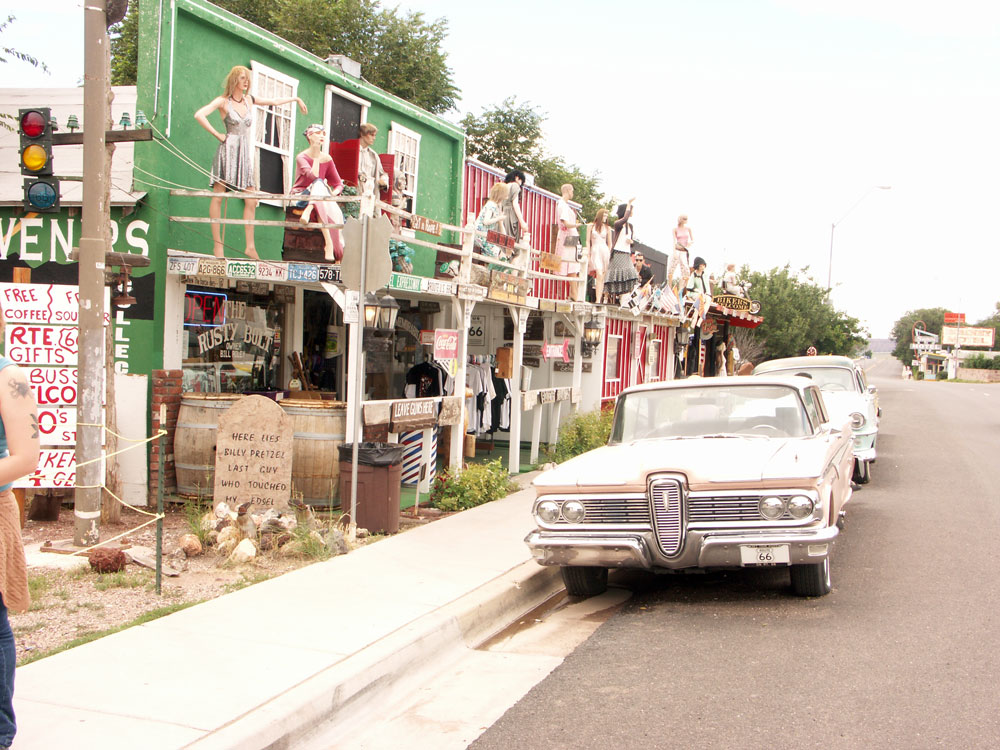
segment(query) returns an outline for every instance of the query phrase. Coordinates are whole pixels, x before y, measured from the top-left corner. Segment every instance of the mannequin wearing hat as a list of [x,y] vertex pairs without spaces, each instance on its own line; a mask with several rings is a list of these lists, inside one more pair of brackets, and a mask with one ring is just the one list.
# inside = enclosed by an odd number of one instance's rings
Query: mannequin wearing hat
[[691,275],[688,279],[685,288],[686,293],[691,294],[696,293],[700,293],[710,297],[712,293],[710,280],[705,276],[705,270],[707,266],[706,261],[700,257],[696,257],[693,262]]
[[[307,149],[299,153],[296,158],[296,179],[291,190],[293,194],[316,197],[339,195],[343,189],[343,183],[330,155],[323,150],[326,133],[323,125],[313,124],[303,132],[309,144]],[[299,222],[308,225],[314,210],[318,224],[343,224],[345,220],[337,202],[310,199],[306,198],[295,205],[304,209]],[[324,239],[324,256],[326,260],[339,262],[343,256],[343,244],[340,230],[322,227],[320,231]]]

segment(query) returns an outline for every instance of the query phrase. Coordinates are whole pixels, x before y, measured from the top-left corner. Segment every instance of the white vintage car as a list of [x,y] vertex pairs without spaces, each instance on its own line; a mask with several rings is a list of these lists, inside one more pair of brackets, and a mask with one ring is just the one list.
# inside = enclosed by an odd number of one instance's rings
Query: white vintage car
[[524,539],[539,564],[560,566],[568,593],[578,596],[593,596],[606,590],[609,568],[633,567],[662,572],[688,568],[789,567],[793,592],[805,596],[821,596],[831,591],[830,556],[846,504],[851,496],[852,438],[849,424],[830,424],[819,387],[806,377],[693,378],[627,388],[618,398],[609,444],[574,458],[538,476],[533,483],[537,496],[532,509],[537,528]]
[[877,392],[874,386],[869,385],[863,369],[847,356],[806,356],[771,360],[757,365],[753,374],[782,375],[799,375],[811,378],[820,388],[823,393],[824,402],[834,422],[838,423],[846,419],[851,422],[854,440],[853,450],[855,458],[853,478],[858,484],[867,484],[871,479],[873,465],[876,459],[876,446],[880,415]]

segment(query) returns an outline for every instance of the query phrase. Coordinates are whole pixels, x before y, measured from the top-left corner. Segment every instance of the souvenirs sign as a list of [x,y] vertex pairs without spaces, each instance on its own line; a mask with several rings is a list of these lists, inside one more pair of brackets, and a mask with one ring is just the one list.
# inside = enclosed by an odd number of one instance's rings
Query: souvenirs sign
[[274,401],[262,396],[247,396],[240,399],[220,416],[217,433],[214,496],[216,502],[224,501],[234,509],[247,502],[251,503],[250,512],[287,508],[290,495],[293,442],[292,417]]
[[738,311],[750,311],[751,307],[751,300],[735,295],[723,294],[713,296],[713,302],[719,306]]
[[411,220],[411,228],[416,231],[419,231],[437,236],[441,235],[441,223],[419,215],[413,214]]
[[[26,323],[57,325],[77,325],[79,316],[79,294],[78,287],[73,285],[2,283],[0,287],[0,301],[2,301],[3,319],[6,323]],[[109,290],[105,289],[105,311],[108,307]],[[110,315],[106,312],[104,318],[105,325],[110,324]]]
[[421,429],[427,429],[436,425],[437,411],[436,399],[409,399],[392,402],[390,431],[395,433]]

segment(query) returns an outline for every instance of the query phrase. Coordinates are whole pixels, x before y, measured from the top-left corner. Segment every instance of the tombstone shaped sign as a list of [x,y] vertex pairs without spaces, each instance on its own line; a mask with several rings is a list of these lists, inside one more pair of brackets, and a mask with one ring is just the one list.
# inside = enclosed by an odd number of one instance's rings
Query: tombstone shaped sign
[[278,510],[287,509],[290,495],[293,439],[292,419],[274,400],[261,396],[247,396],[240,399],[219,418],[217,436],[214,495],[215,504],[224,501],[234,510],[243,503],[252,502],[249,512],[260,512],[272,508]]

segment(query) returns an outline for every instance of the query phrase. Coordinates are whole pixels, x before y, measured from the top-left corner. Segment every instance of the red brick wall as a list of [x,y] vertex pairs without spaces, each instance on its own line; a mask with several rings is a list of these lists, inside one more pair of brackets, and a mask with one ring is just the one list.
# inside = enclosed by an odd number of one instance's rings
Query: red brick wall
[[[152,406],[151,423],[155,431],[160,428],[159,417],[161,404],[166,404],[166,416],[163,427],[168,433],[163,442],[164,454],[164,493],[176,491],[176,477],[174,465],[174,436],[181,399],[182,370],[154,370],[152,376]],[[157,490],[159,461],[160,441],[152,441],[151,447],[149,477],[151,494],[154,498]]]

